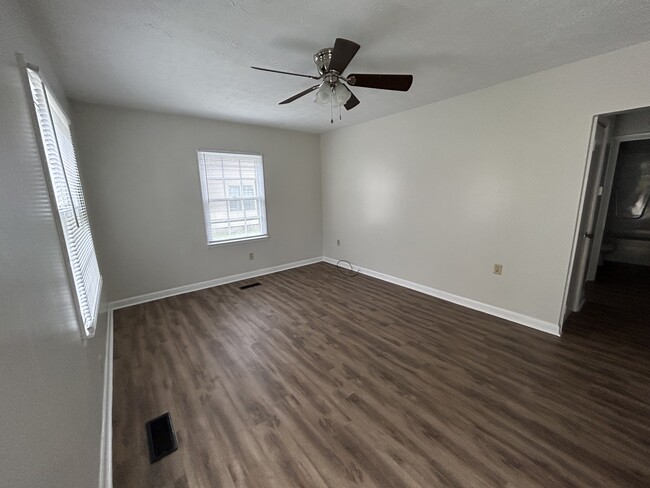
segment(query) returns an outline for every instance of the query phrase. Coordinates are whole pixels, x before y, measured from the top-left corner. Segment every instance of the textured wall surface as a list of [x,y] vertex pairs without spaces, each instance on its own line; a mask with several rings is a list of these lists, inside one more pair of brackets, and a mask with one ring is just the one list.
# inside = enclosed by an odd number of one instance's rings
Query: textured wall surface
[[[109,297],[112,301],[310,258],[321,256],[321,199],[319,139],[316,135],[173,115],[74,103],[73,110],[81,175],[85,186],[89,214],[97,245],[98,259],[107,280]],[[263,153],[269,239],[207,247],[196,152],[198,148]],[[249,260],[249,252],[254,252],[255,260]]]
[[[650,42],[564,66],[423,107],[323,135],[321,139],[323,196],[324,255],[348,259],[355,264],[555,324],[559,321],[572,247],[593,115],[650,105],[647,81],[650,77]],[[494,263],[504,264],[502,277],[491,274]]]
[[105,351],[106,313],[99,315],[97,336],[85,342],[81,340],[72,296],[39,155],[25,91],[14,53],[22,51],[28,61],[39,66],[60,99],[64,100],[55,75],[17,0],[3,0],[0,10],[0,157],[0,486],[15,488],[65,488],[98,486],[103,377],[99,357]]

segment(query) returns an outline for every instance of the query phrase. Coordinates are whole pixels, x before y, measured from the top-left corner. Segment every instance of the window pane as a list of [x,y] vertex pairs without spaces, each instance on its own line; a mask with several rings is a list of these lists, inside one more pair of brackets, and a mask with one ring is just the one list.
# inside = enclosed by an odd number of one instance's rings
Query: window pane
[[241,178],[250,179],[255,179],[256,173],[255,163],[251,161],[242,161],[241,166]]
[[237,161],[224,161],[223,167],[224,171],[224,178],[229,179],[240,178],[239,166]]
[[217,221],[215,220],[224,221],[228,221],[228,210],[226,207],[227,203],[224,199],[220,201],[213,201],[209,202],[209,216],[211,221]]
[[228,239],[229,237],[229,231],[228,227],[222,228],[217,227],[213,224],[212,231],[212,240],[216,241],[221,240]]
[[224,182],[219,179],[212,179],[207,182],[208,191],[211,201],[217,199],[222,199],[226,197],[224,186]]

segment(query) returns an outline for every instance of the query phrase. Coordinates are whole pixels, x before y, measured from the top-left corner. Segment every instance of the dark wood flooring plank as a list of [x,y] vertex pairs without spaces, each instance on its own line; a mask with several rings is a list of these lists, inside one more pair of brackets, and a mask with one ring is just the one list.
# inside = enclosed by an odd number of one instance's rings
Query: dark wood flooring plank
[[[365,276],[344,277],[331,265],[321,263],[258,278],[262,286],[240,291],[235,283],[115,311],[113,446],[115,487],[427,487],[579,487],[650,486],[650,328],[645,307],[650,286],[637,292],[613,282],[591,291],[592,298],[582,313],[571,317],[560,339]],[[179,439],[179,451],[149,466],[143,422],[170,410]]]

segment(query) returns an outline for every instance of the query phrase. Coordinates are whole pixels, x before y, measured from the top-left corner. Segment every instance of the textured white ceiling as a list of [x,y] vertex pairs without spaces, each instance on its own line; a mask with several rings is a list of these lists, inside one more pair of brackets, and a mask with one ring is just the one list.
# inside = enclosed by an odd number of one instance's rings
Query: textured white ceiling
[[[309,131],[321,132],[394,113],[579,59],[650,40],[650,2],[646,0],[333,0],[29,0],[30,11],[41,28],[67,94],[74,99]],[[250,70],[253,65],[316,75],[312,54],[319,49],[332,46],[336,37],[345,37],[362,45],[347,72],[413,73],[415,83],[408,94],[357,88],[353,90],[362,103],[331,125],[328,110],[314,103],[312,94],[290,104],[278,107],[278,102],[312,85],[312,80]]]

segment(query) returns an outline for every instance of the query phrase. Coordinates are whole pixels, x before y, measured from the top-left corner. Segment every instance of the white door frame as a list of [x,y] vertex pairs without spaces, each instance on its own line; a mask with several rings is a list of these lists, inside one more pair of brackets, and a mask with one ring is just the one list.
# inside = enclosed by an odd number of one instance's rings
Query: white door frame
[[[592,175],[593,171],[599,169],[594,167],[594,159],[593,155],[596,143],[596,135],[599,124],[603,126],[603,119],[608,122],[604,125],[606,132],[604,138],[605,142],[608,137],[608,131],[612,126],[612,122],[602,115],[595,115],[593,119],[583,176],[581,195],[576,220],[572,250],[566,280],[560,318],[560,330],[570,311],[575,310],[581,306],[582,291],[586,269],[584,261],[578,255],[583,252],[586,238],[583,231],[581,231],[587,217],[594,218],[587,215],[588,196],[596,190],[589,185],[599,185],[600,181]],[[580,265],[579,261],[583,262],[579,270],[576,266]]]

